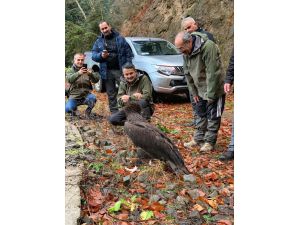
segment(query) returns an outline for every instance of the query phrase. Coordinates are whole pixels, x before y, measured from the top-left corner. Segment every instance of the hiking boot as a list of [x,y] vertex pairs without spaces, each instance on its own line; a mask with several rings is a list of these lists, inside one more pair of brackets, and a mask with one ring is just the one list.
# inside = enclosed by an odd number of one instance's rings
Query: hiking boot
[[213,145],[209,144],[211,143],[205,142],[204,144],[200,149],[200,151],[209,151],[213,150]]
[[234,151],[226,151],[224,154],[219,157],[219,159],[223,161],[232,160],[234,159]]
[[184,143],[184,147],[191,148],[198,145],[198,144],[194,139],[189,142]]
[[183,126],[190,127],[194,127],[196,125],[194,119],[193,121],[186,123],[183,124]]

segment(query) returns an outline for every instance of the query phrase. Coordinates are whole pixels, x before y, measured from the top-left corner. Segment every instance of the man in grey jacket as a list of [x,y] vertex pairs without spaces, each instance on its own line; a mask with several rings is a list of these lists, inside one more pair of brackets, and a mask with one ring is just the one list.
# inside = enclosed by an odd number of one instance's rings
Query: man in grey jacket
[[207,35],[197,32],[189,33],[184,31],[178,33],[175,39],[175,45],[179,51],[181,51],[184,55],[184,70],[190,92],[193,96],[194,101],[197,103],[200,119],[196,125],[196,130],[192,141],[183,145],[186,147],[191,147],[197,145],[201,146],[200,151],[208,151],[213,149],[217,140],[217,136],[221,121],[221,116],[224,109],[225,95],[223,87],[224,85],[224,77],[221,71],[221,65],[220,52],[218,46],[212,41],[208,39]]

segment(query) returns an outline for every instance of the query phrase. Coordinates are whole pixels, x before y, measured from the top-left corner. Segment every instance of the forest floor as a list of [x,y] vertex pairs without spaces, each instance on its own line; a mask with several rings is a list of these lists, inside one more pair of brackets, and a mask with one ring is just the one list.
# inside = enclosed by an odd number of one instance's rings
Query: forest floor
[[[66,150],[66,166],[75,166],[80,163],[84,166],[80,184],[81,202],[81,215],[77,223],[86,225],[97,224],[106,225],[110,224],[123,225],[170,224],[175,225],[206,224],[229,225],[233,224],[234,214],[234,161],[224,162],[217,159],[226,150],[230,140],[233,110],[233,94],[227,96],[217,143],[214,150],[209,152],[200,152],[198,146],[188,150],[182,144],[191,140],[195,127],[189,127],[185,125],[192,121],[192,106],[181,94],[170,99],[166,98],[163,102],[155,104],[155,113],[151,120],[152,124],[158,127],[170,137],[178,148],[184,159],[186,165],[191,175],[177,176],[162,162],[156,160],[146,161],[141,165],[137,164],[136,148],[124,132],[123,128],[111,126],[107,120],[109,113],[106,93],[93,93],[97,95],[97,102],[93,112],[99,115],[95,120],[86,120],[81,116],[73,118],[66,115],[66,120],[77,127],[83,139],[83,143],[70,145],[71,147]],[[82,116],[86,106],[79,106],[79,110]]]

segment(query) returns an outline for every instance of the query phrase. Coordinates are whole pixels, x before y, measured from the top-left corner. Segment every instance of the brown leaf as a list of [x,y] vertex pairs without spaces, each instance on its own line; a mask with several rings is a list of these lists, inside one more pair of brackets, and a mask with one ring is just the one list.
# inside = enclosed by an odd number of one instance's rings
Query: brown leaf
[[182,189],[180,192],[181,197],[182,196],[186,195],[187,190],[186,189]]
[[146,190],[142,188],[139,188],[135,190],[137,193],[143,193],[148,192]]
[[112,150],[111,149],[107,149],[106,152],[108,154],[112,154]]
[[154,211],[154,214],[157,219],[161,219],[165,218],[165,214],[163,214],[157,211]]
[[128,213],[122,213],[118,215],[118,218],[124,220],[128,219],[129,216]]
[[123,175],[126,173],[124,169],[118,169],[114,171],[118,174]]
[[158,212],[163,210],[166,208],[158,202],[154,202],[150,205],[150,209],[152,209],[154,211],[158,211]]
[[209,173],[204,176],[206,180],[212,180],[213,181],[218,179],[218,175],[214,172],[210,172],[212,173]]
[[199,204],[195,204],[193,207],[193,209],[199,211],[199,212],[205,209]]
[[231,221],[227,220],[219,220],[218,222],[217,220],[217,225],[232,225]]
[[217,209],[218,205],[216,199],[212,199],[214,200],[207,200],[207,202],[213,209]]
[[156,186],[154,187],[161,189],[161,188],[165,188],[165,184],[158,183],[154,185]]

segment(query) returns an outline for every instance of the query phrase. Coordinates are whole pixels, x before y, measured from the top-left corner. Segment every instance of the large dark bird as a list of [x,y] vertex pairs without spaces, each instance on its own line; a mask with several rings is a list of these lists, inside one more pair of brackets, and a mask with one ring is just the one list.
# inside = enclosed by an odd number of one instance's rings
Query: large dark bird
[[143,149],[146,154],[153,158],[162,160],[167,162],[175,173],[182,172],[186,174],[190,174],[186,167],[184,163],[183,159],[178,149],[168,137],[160,130],[146,121],[141,115],[141,110],[140,106],[136,103],[131,103],[124,107],[124,110],[127,118],[124,127],[124,132],[128,135],[135,145]]

